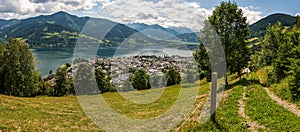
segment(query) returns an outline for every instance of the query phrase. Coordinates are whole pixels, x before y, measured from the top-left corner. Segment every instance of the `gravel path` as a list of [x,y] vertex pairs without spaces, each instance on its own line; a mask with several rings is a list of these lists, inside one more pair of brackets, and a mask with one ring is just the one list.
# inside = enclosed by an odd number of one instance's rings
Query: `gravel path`
[[268,93],[269,97],[273,100],[278,104],[282,106],[291,112],[297,115],[298,116],[300,116],[300,108],[299,108],[294,104],[293,104],[281,99],[281,98],[278,97],[269,90],[269,88],[264,87],[265,91]]

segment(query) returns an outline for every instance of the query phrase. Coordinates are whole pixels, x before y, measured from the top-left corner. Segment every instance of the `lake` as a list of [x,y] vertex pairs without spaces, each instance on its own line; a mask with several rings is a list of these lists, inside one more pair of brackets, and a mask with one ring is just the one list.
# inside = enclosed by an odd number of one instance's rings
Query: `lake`
[[[192,56],[192,51],[186,50],[181,50],[173,48],[161,46],[152,46],[148,47],[144,47],[136,49],[136,48],[132,49],[128,48],[104,47],[99,48],[97,55],[97,56],[105,58],[112,57],[122,57],[127,56],[146,55],[153,55],[160,56],[167,55],[171,56],[173,55],[188,56]],[[73,50],[69,49],[46,48],[42,49],[30,49],[39,61],[38,68],[41,72],[42,76],[43,77],[49,74],[49,71],[52,70],[53,74],[60,65],[67,63],[72,63],[73,57]],[[82,53],[83,58],[91,58],[89,57],[84,57],[84,53]]]

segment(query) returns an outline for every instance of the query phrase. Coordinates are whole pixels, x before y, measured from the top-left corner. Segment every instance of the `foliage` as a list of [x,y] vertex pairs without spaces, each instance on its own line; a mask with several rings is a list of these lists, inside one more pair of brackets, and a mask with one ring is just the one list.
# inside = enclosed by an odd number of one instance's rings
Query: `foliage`
[[[239,73],[240,76],[242,68],[246,67],[247,65],[249,54],[249,49],[247,48],[247,44],[246,39],[249,34],[249,30],[248,26],[246,22],[247,18],[243,16],[242,10],[238,8],[237,4],[229,1],[230,2],[222,2],[220,6],[216,7],[217,8],[213,11],[213,15],[209,17],[209,21],[210,23],[205,23],[204,31],[205,30],[210,30],[209,28],[210,24],[214,27],[216,33],[220,36],[221,42],[225,52],[226,59],[227,65],[227,69],[232,73]],[[207,58],[205,51],[204,53],[204,48],[200,46],[200,48],[198,51],[194,56],[196,56],[197,60],[199,60],[199,58]],[[208,71],[209,71],[209,67],[208,69],[204,69]],[[226,84],[228,84],[227,79],[226,80]],[[204,54],[202,55],[196,55],[198,54]],[[207,60],[205,60],[205,63],[207,63]],[[206,76],[208,75],[207,73]]]
[[80,65],[79,63],[76,69],[75,67],[75,72],[73,73],[74,77],[74,84],[76,92],[76,95],[96,94],[102,93],[101,92],[98,87],[97,84],[96,80],[95,71],[94,67],[88,64],[84,63],[80,63]]
[[34,57],[29,48],[28,44],[23,41],[19,39],[12,39],[12,37],[6,45],[5,43],[5,48],[3,48],[1,43],[0,52],[1,55],[2,53],[2,60],[1,58],[2,64],[1,69],[2,84],[1,88],[2,87],[1,93],[8,95],[19,96],[36,96],[39,91],[39,88],[37,84],[41,81],[40,76],[40,72],[35,69],[37,62]]
[[198,67],[200,75],[200,79],[206,78],[209,83],[211,80],[211,71],[209,59],[208,52],[206,50],[204,45],[202,44],[204,43],[200,43],[199,49],[194,53],[193,54],[194,57],[196,62],[197,62]]
[[102,94],[103,93],[108,92],[112,92],[116,91],[112,83],[110,83],[111,77],[106,74],[105,72],[100,69],[95,69],[95,74],[98,87]]
[[172,67],[171,68],[165,71],[166,72],[167,86],[169,86],[176,85],[181,83],[181,77],[180,72]]
[[253,56],[249,64],[249,68],[253,71],[255,71],[263,67],[264,66],[266,66],[265,62],[261,54],[261,52],[256,52]]
[[282,80],[278,83],[277,83],[270,85],[269,89],[277,96],[284,100],[286,100],[290,102],[294,101],[292,100],[292,96],[290,92],[290,87],[289,85],[290,77],[288,77]]
[[279,48],[283,41],[285,35],[283,32],[283,28],[281,23],[279,22],[275,23],[277,24],[271,26],[271,25],[268,26],[266,35],[264,36],[262,53],[263,59],[264,60],[266,65],[270,65],[273,64],[274,60],[278,57],[278,53],[280,53]]
[[293,100],[294,102],[299,101],[300,97],[300,59],[293,59],[290,72],[291,75],[291,79],[289,83],[290,88],[290,92]]
[[0,44],[0,65],[1,63],[0,68],[0,93],[4,93],[4,78],[5,80],[4,75],[4,70],[5,62],[4,64],[5,55],[4,57],[5,49],[5,48],[3,44],[1,42]]
[[54,94],[52,95],[56,96],[73,95],[75,94],[72,78],[70,78],[67,76],[67,72],[69,67],[66,64],[58,68],[56,72],[55,79]]
[[139,69],[135,71],[134,75],[130,77],[130,80],[132,85],[134,89],[141,90],[150,89],[151,87],[149,81],[149,74],[148,76],[146,71],[142,69]]
[[270,86],[270,85],[272,81],[269,79],[273,79],[270,77],[272,77],[273,67],[271,66],[268,66],[261,68],[256,71],[256,73],[259,78],[261,84],[268,86]]

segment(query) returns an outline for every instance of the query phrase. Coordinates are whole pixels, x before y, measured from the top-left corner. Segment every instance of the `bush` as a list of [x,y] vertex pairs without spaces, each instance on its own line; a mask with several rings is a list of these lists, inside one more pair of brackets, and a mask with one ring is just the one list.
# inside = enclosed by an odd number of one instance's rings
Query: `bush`
[[110,82],[111,78],[111,77],[107,75],[107,74],[100,69],[96,69],[95,72],[96,80],[98,87],[101,92],[101,93],[110,92],[115,92],[116,90],[113,84]]
[[298,101],[300,98],[300,60],[298,59],[299,60],[294,60],[291,67],[291,72],[290,70],[291,75],[292,75],[289,83],[291,95],[292,95],[292,98],[294,102]]
[[140,70],[135,71],[134,75],[130,77],[130,81],[134,89],[141,90],[150,89],[151,87],[149,81],[149,75],[147,75],[146,71],[142,69],[138,69]]
[[166,71],[167,82],[167,86],[169,86],[176,85],[181,83],[181,77],[180,72],[175,69],[173,67],[167,70]]

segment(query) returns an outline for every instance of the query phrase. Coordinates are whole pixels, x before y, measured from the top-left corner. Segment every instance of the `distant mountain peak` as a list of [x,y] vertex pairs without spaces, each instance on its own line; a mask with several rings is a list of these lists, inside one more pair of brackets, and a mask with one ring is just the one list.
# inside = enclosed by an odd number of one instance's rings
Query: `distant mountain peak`
[[63,11],[58,11],[60,12],[57,12],[51,15],[72,15],[68,13]]

